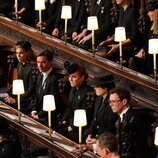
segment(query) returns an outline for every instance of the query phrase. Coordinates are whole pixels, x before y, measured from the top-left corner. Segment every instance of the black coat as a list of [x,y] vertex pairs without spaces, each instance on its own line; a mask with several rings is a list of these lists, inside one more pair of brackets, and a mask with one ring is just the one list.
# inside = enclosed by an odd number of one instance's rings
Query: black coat
[[127,112],[125,113],[123,117],[123,121],[121,123],[119,118],[117,122],[116,121],[116,126],[117,136],[119,140],[119,150],[121,157],[122,158],[145,158],[145,147],[147,143],[145,138],[144,135],[143,128],[143,124],[140,117],[134,112],[132,108],[129,108]]
[[114,135],[116,131],[115,127],[115,123],[118,117],[117,115],[113,113],[111,107],[109,106],[108,97],[106,98],[104,102],[102,102],[102,97],[100,96],[99,95],[96,99],[94,107],[94,114],[92,122],[91,121],[90,134],[94,137],[96,137],[96,135],[99,135],[106,132],[110,133],[114,133]]
[[[87,137],[87,131],[89,128],[89,126],[93,116],[93,104],[89,104],[89,102],[87,100],[88,93],[92,91],[91,87],[86,84],[88,83],[84,82],[83,82],[79,89],[73,88],[72,87],[69,96],[69,103],[67,108],[62,119],[62,121],[66,121],[68,123],[64,125],[60,125],[58,131],[60,133],[72,140],[78,142],[78,128],[74,126],[73,127],[74,115],[74,111],[78,109],[84,109],[86,111],[87,121],[87,126],[83,128],[83,133],[82,137],[85,138]],[[68,132],[68,127],[71,126],[72,130],[71,132]]]

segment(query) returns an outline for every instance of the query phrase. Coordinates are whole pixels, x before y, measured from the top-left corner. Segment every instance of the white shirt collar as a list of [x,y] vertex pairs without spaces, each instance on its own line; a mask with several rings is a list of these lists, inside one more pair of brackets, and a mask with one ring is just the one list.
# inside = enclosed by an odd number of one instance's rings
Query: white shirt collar
[[52,69],[51,67],[48,71],[44,72],[42,72],[43,76],[43,83],[44,81],[48,76],[52,70]]
[[123,111],[122,111],[120,115],[121,121],[123,120],[123,115],[127,112],[130,107],[131,106],[127,106],[127,108]]

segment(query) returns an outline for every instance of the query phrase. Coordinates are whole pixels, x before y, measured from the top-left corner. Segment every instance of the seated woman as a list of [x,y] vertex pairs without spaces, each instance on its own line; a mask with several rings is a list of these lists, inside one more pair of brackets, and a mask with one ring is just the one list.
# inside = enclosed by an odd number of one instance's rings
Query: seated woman
[[[33,52],[31,46],[31,44],[27,41],[18,41],[16,44],[16,56],[18,60],[17,70],[18,74],[17,77],[18,79],[22,79],[24,83],[25,94],[21,95],[21,108],[22,112],[23,112],[27,114],[30,112],[31,108],[31,107],[28,106],[30,105],[33,98],[34,98],[34,94],[35,82],[36,80],[33,75],[33,71],[35,70],[34,57]],[[17,99],[16,98],[12,96],[7,96],[9,97],[5,98],[5,102],[16,105],[17,101]]]
[[90,127],[89,134],[86,140],[87,146],[88,148],[92,149],[92,146],[96,146],[93,144],[96,144],[96,139],[97,135],[99,135],[106,132],[106,133],[109,132],[115,134],[115,123],[117,120],[117,115],[113,113],[109,103],[109,91],[116,86],[112,74],[101,74],[96,76],[95,76],[91,83],[94,88],[97,98],[95,99],[94,110],[94,114]]
[[[68,71],[70,86],[71,84],[71,89],[69,94],[68,105],[66,110],[60,123],[57,131],[63,135],[74,141],[78,142],[78,129],[73,126],[74,115],[74,111],[78,109],[84,109],[86,110],[87,120],[87,124],[89,125],[93,115],[93,104],[89,104],[89,102],[87,102],[88,93],[92,91],[91,87],[88,84],[87,86],[87,81],[88,75],[84,66],[78,63],[73,63],[75,64],[70,65],[67,70]],[[86,135],[86,131],[84,127],[83,131],[84,130],[85,135]],[[87,127],[86,129],[88,129]]]
[[143,40],[142,44],[138,50],[137,54],[133,57],[130,59],[129,66],[130,68],[142,73],[149,75],[153,74],[153,59],[152,55],[148,54],[148,39],[157,38],[158,38],[158,1],[156,0],[150,0],[147,4],[148,15],[150,19],[151,23],[151,27],[148,33],[146,38]]

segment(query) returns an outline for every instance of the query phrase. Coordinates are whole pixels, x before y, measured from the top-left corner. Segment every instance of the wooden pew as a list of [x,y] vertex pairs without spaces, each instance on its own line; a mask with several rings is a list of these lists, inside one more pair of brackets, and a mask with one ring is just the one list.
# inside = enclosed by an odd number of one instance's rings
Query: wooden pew
[[[19,122],[19,112],[15,109],[4,103],[0,101],[0,116],[6,119],[8,119],[7,120],[9,124],[9,128],[18,133],[19,135],[27,137],[28,140],[37,145],[39,145],[49,149],[53,154],[55,156],[58,158],[77,158],[78,156],[73,153],[77,145],[77,144],[66,138],[58,133],[54,131],[52,132],[51,136],[52,136],[50,140],[49,136],[49,132],[48,134],[49,128],[36,121],[29,117],[21,113],[20,112],[21,118],[21,122]],[[83,157],[88,158],[92,157],[91,158],[95,156],[92,152],[88,151],[84,153],[83,152]]]

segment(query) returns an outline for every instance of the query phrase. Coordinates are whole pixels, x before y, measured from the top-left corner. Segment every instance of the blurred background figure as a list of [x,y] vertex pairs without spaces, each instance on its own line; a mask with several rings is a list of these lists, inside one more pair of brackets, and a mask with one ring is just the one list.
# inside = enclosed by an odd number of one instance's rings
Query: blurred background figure
[[104,133],[100,135],[97,138],[96,144],[96,148],[97,152],[101,158],[120,158],[119,154],[118,153],[118,139],[115,137],[116,136],[110,133]]
[[8,17],[11,12],[13,8],[14,2],[14,0],[0,0],[0,15],[5,16],[7,16]]
[[[68,42],[70,42],[81,32],[81,28],[83,24],[84,25],[87,19],[87,13],[86,9],[85,2],[84,0],[65,0],[64,6],[65,5],[67,5],[71,6],[72,10],[72,19],[70,19],[68,20],[67,31],[67,37],[69,37]],[[59,13],[55,24],[54,26],[54,30],[52,31],[52,35],[56,37],[63,38],[64,34],[64,25],[65,27],[64,22],[65,24],[64,19],[61,19],[61,15],[62,5],[64,4],[61,4],[59,9]]]

